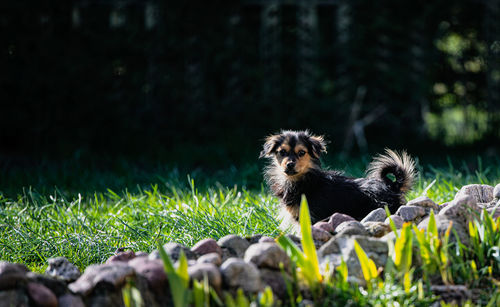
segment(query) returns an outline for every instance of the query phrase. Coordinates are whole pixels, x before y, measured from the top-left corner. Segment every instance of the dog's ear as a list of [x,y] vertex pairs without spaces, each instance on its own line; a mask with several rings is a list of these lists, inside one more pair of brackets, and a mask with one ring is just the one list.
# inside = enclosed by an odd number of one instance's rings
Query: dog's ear
[[311,145],[312,153],[313,157],[319,159],[320,155],[327,152],[326,147],[326,141],[325,141],[323,136],[318,136],[312,135],[308,138]]
[[266,136],[265,142],[263,146],[263,150],[260,153],[260,154],[259,158],[268,157],[270,157],[279,145],[280,139],[280,135],[271,135],[267,137]]

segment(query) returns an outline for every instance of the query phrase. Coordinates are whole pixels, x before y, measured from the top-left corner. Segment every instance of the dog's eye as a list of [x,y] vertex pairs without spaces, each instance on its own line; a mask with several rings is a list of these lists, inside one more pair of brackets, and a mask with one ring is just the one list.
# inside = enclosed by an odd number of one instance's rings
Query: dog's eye
[[286,156],[287,153],[286,150],[283,149],[279,151],[280,156],[283,156],[281,157]]
[[307,153],[303,150],[299,150],[298,152],[298,156],[301,157],[305,155]]

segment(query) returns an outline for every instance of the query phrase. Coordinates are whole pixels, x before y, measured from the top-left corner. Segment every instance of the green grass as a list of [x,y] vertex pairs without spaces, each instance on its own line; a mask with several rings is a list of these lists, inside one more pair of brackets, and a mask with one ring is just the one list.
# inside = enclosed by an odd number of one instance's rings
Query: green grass
[[[103,171],[70,164],[60,168],[48,169],[35,169],[35,173],[24,172],[11,172],[0,184],[0,259],[25,264],[32,270],[43,271],[49,257],[65,256],[82,269],[91,264],[104,262],[119,247],[148,252],[155,249],[157,240],[164,242],[172,241],[191,246],[200,239],[209,237],[217,239],[231,233],[246,236],[257,234],[277,236],[279,223],[276,219],[278,202],[264,187],[258,165],[212,172],[195,170],[188,177],[187,172],[161,167],[143,171],[129,164],[120,165],[121,172]],[[500,182],[500,164],[483,166],[479,158],[476,162],[477,170],[461,165],[452,164],[435,167],[428,164],[420,167],[420,173],[414,191],[410,193],[409,198],[417,197],[435,180],[427,194],[438,203],[449,201],[462,185],[472,183],[485,183],[494,184]],[[343,168],[353,175],[361,175],[367,161],[359,160],[349,165],[336,163],[336,168]]]

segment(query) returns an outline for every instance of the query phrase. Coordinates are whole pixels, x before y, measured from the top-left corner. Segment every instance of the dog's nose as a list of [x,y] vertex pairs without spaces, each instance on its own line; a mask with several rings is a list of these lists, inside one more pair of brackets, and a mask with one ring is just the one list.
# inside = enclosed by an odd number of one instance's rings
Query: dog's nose
[[292,169],[294,168],[296,163],[294,162],[296,161],[288,161],[286,165],[287,169]]

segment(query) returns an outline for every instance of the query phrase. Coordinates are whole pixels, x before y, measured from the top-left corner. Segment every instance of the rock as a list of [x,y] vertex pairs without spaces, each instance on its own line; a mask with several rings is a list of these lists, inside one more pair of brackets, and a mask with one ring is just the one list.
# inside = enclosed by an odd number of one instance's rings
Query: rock
[[221,274],[217,266],[213,264],[209,263],[200,263],[188,268],[188,273],[191,279],[202,281],[204,280],[204,276],[206,275],[208,279],[209,284],[217,291],[221,291],[222,279]]
[[14,289],[12,290],[0,291],[0,305],[5,306],[17,306],[22,307],[29,306],[29,299],[27,295],[23,289]]
[[314,240],[321,242],[327,242],[332,236],[333,235],[329,232],[317,227],[313,226],[312,225],[311,230],[312,236]]
[[364,225],[365,228],[371,236],[376,237],[381,237],[388,233],[392,231],[391,227],[383,222],[365,222]]
[[[224,284],[231,288],[236,289],[240,288],[247,293],[255,293],[259,291],[262,287],[260,275],[259,271],[255,265],[238,258],[230,258],[222,264],[220,271],[222,275]],[[264,244],[262,243],[256,243],[259,244]]]
[[80,271],[75,265],[71,263],[64,257],[57,257],[48,259],[48,266],[45,271],[45,274],[62,280],[68,283],[72,282],[78,279],[81,275]]
[[149,255],[148,253],[143,251],[138,251],[140,252],[136,252],[135,255],[137,257],[148,257]]
[[137,274],[144,276],[149,283],[153,288],[156,286],[164,286],[166,282],[167,278],[162,260],[158,259],[151,259],[144,257],[137,257],[129,262],[129,266],[133,268]]
[[278,270],[280,270],[280,263],[283,263],[283,266],[286,271],[290,271],[290,258],[282,248],[276,243],[265,242],[263,243],[257,243],[250,246],[245,253],[244,259],[246,262],[250,262],[254,263],[257,267],[262,268],[268,268]]
[[290,240],[297,244],[301,244],[301,240],[298,236],[291,234],[287,234],[289,235],[286,235]]
[[336,230],[337,226],[344,222],[349,221],[354,221],[356,220],[352,217],[348,215],[340,213],[334,213],[327,222],[331,225],[334,230]]
[[220,266],[222,263],[222,256],[217,253],[208,253],[198,258],[197,263],[208,263],[213,264],[217,266]]
[[[326,267],[326,262],[330,262],[330,267],[340,265],[342,257],[347,264],[350,280],[355,280],[360,282],[364,281],[361,268],[358,257],[354,249],[354,240],[356,240],[363,249],[369,258],[373,260],[377,267],[384,267],[387,260],[388,248],[387,242],[385,240],[364,236],[337,236],[329,241],[320,249],[321,261],[321,266]],[[327,251],[333,251],[336,249],[332,241],[334,241],[339,249],[340,253],[334,253],[328,254]]]
[[480,209],[477,204],[476,200],[470,195],[464,195],[456,198],[440,211],[438,215],[442,215],[446,216],[452,220],[459,222],[464,226],[468,226],[468,221],[472,221],[476,214],[480,214]]
[[135,276],[135,272],[133,268],[122,262],[115,262],[113,263],[98,265],[92,265],[87,267],[83,275],[78,280],[68,285],[69,289],[75,293],[85,296],[89,294],[97,285],[104,285],[116,289],[120,289],[124,284],[127,278]]
[[[452,221],[452,227],[456,232],[461,243],[468,246],[470,242],[468,231],[468,226],[465,226],[462,221],[455,220],[451,217],[444,215],[439,214],[435,216],[437,230],[440,237],[444,236],[444,235]],[[427,229],[428,225],[429,217],[428,217],[418,224],[418,229]],[[450,242],[456,242],[456,238],[452,230],[450,233]]]
[[406,205],[407,206],[417,206],[426,208],[430,208],[436,210],[440,209],[439,208],[439,206],[427,196],[421,196],[409,201]]
[[49,289],[57,296],[64,295],[67,291],[67,286],[66,282],[58,278],[43,274],[39,274],[32,272],[28,272],[27,275],[28,281],[31,282],[43,285]]
[[137,274],[145,278],[148,286],[152,291],[158,302],[165,302],[170,301],[170,294],[169,287],[166,274],[164,268],[162,260],[158,259],[150,259],[146,257],[137,257],[131,261],[127,264],[134,269]]
[[471,298],[472,298],[472,294],[470,290],[466,286],[462,285],[431,285],[431,290],[434,294],[438,296],[445,302],[454,302],[457,304],[461,305]]
[[393,221],[397,229],[399,229],[403,227],[404,221],[402,217],[398,215],[392,215],[386,219],[384,222],[385,223],[388,225],[390,225],[390,223],[389,218]]
[[319,228],[325,231],[332,233],[334,233],[334,229],[330,223],[322,221],[321,221],[314,224],[313,227]]
[[122,262],[127,262],[136,257],[134,251],[121,251],[119,252],[107,259],[106,263],[110,263],[119,261]]
[[[286,297],[286,285],[285,278],[281,272],[279,271],[267,269],[260,269],[260,274],[262,283],[264,287],[269,286],[277,297],[282,300]],[[291,282],[291,278],[287,277]]]
[[12,263],[4,261],[0,261],[0,275],[16,273],[20,274],[24,274],[28,272],[29,272],[29,270],[25,265],[21,264]]
[[493,193],[493,197],[497,200],[500,200],[500,183],[498,184],[494,187]]
[[335,237],[334,237],[324,244],[322,245],[318,251],[318,256],[320,257],[323,255],[333,254],[340,253],[340,249],[337,243],[337,241]]
[[245,238],[250,245],[253,244],[260,242],[258,241],[264,236],[260,234],[258,234],[256,235],[245,237]]
[[66,294],[60,297],[59,296],[58,303],[59,307],[85,307],[85,305],[82,299],[78,296],[77,296],[70,294]]
[[366,217],[361,220],[362,225],[363,224],[366,222],[383,222],[387,216],[387,215],[384,208],[377,208],[369,213]]
[[57,298],[53,292],[42,284],[35,283],[30,281],[27,285],[27,291],[29,296],[33,301],[35,306],[46,307],[58,307],[58,302]]
[[349,220],[351,221],[346,221],[337,226],[338,227],[334,230],[337,232],[337,236],[354,235],[368,235],[368,233],[363,225],[359,222],[355,220]]
[[[246,250],[250,245],[249,241],[236,235],[232,234],[223,237],[218,240],[218,245],[221,247],[231,249],[235,252],[238,257],[243,257],[244,254]],[[255,243],[257,243],[257,241],[261,239],[260,237]]]
[[462,187],[455,196],[455,200],[469,194],[473,198],[476,203],[486,203],[490,202],[494,199],[493,195],[494,193],[494,189],[492,186],[479,184],[471,184]]
[[272,238],[267,236],[263,236],[263,237],[259,239],[258,243],[269,242],[274,242],[276,241]]
[[405,222],[412,221],[416,221],[420,219],[421,217],[425,216],[426,212],[425,208],[418,206],[409,206],[405,205],[400,207],[399,208],[396,213],[396,215],[398,215],[402,217],[402,218]]
[[500,217],[500,206],[496,208],[495,207],[487,209],[487,212],[492,215],[495,220],[496,218]]
[[[196,259],[196,255],[188,248],[182,245],[177,243],[169,242],[170,243],[166,243],[163,247],[165,251],[172,261],[176,261],[179,259],[181,250],[183,251],[187,259]],[[149,254],[149,258],[152,259],[159,259],[161,258],[159,254],[158,250],[155,250]]]
[[208,238],[200,241],[195,244],[191,249],[192,252],[198,255],[202,255],[214,252],[220,254],[218,255],[222,255],[222,251],[221,248],[214,239],[210,238]]
[[[238,256],[234,250],[229,248],[224,248],[223,246],[222,251],[222,263],[224,263],[227,259],[235,257],[239,257]],[[238,258],[240,258],[244,257],[242,256]]]
[[[30,271],[24,265],[11,263],[4,261],[0,261],[0,290],[12,289],[24,286],[27,282],[27,278],[26,274]],[[8,296],[14,295],[16,293],[12,293]]]

